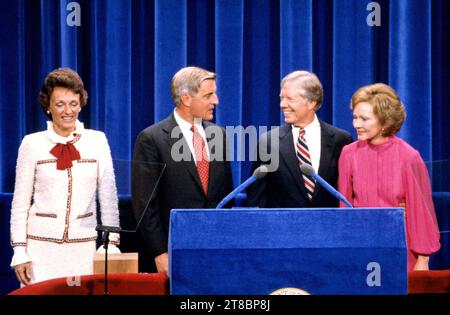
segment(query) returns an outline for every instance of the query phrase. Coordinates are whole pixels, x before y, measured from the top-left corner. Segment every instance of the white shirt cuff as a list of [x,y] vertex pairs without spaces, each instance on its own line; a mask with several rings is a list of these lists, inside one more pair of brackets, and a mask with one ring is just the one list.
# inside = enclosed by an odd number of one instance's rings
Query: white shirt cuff
[[13,248],[14,252],[10,266],[13,267],[24,263],[31,262],[31,259],[26,252],[26,247],[24,246],[17,246]]
[[[108,246],[108,254],[120,254],[121,252],[119,248],[116,245],[110,244]],[[106,253],[105,252],[105,250],[104,245],[102,245],[97,249],[97,253],[102,254]]]

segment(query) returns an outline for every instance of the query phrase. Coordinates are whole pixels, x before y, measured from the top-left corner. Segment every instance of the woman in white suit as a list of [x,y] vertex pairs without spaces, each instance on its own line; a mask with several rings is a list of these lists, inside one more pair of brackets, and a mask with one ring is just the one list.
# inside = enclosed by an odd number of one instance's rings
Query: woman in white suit
[[[53,278],[77,276],[93,273],[93,258],[95,251],[97,235],[96,228],[96,196],[98,191],[102,225],[119,226],[119,215],[115,179],[110,150],[105,134],[99,131],[86,129],[78,119],[78,115],[87,102],[87,95],[82,80],[76,72],[68,68],[58,68],[47,75],[39,97],[43,113],[52,120],[47,122],[47,130],[25,136],[20,146],[17,160],[15,188],[11,212],[11,243],[14,253],[11,264],[21,284],[25,285]],[[110,234],[111,252],[120,252],[117,247],[119,240],[119,234]]]

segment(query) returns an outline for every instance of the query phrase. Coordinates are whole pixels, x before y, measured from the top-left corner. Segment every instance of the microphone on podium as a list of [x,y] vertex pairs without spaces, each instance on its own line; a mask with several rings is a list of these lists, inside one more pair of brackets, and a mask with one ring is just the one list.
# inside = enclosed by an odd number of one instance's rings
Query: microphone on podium
[[221,208],[231,200],[236,197],[236,195],[246,188],[258,179],[260,179],[264,177],[269,171],[268,167],[266,165],[262,165],[257,168],[256,168],[251,177],[250,177],[231,192],[216,206],[216,210]]
[[308,164],[305,163],[299,166],[303,174],[307,176],[311,177],[314,179],[323,187],[330,193],[338,199],[347,205],[348,207],[353,208],[353,207],[349,201],[340,193],[333,187],[317,174],[315,172],[312,166]]

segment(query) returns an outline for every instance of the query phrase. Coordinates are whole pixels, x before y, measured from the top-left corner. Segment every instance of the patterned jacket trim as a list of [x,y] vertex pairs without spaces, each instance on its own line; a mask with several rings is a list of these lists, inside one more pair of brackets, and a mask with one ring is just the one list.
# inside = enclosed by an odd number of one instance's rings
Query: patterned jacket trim
[[97,160],[95,159],[81,159],[76,161],[79,163],[97,163]]
[[37,161],[37,165],[45,164],[50,163],[56,163],[56,159],[50,159],[46,160],[41,160]]
[[65,236],[64,234],[64,238],[62,239],[49,238],[31,235],[27,235],[27,238],[40,241],[54,242],[57,243],[74,243],[92,241],[94,241],[98,238],[95,236],[86,238],[72,239],[68,239],[66,234]]
[[63,236],[63,240],[66,239],[68,239],[68,232],[70,224],[70,220],[69,222],[70,216],[71,207],[72,193],[72,173],[71,168],[69,168],[67,169],[68,175],[68,187],[67,204],[67,208],[65,222],[65,228]]
[[10,242],[11,246],[14,247],[21,246],[25,246],[28,244],[20,242],[13,243],[15,242]]
[[[77,160],[77,163],[97,163],[97,160],[95,159],[81,159]],[[38,165],[50,163],[56,163],[56,159],[50,159],[46,160],[41,160],[37,161],[37,163]]]
[[89,217],[93,215],[93,212],[87,212],[89,213],[82,214],[77,217],[77,219],[80,219]]
[[38,216],[42,217],[57,218],[57,215],[53,213],[46,213],[36,212],[35,215]]

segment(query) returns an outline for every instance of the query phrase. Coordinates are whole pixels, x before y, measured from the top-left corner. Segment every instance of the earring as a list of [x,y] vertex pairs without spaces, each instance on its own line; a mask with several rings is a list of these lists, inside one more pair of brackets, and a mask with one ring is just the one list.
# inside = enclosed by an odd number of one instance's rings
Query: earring
[[47,110],[46,112],[49,116],[50,113],[51,112]]

